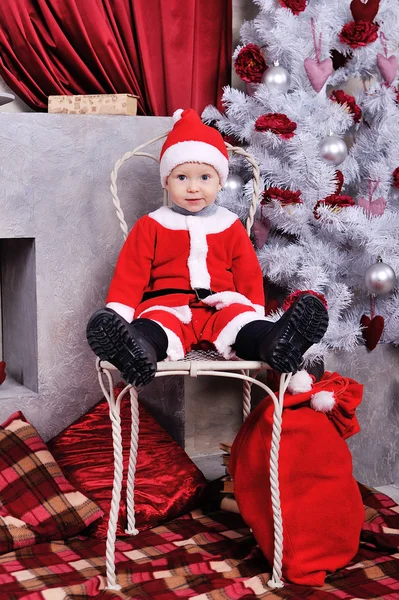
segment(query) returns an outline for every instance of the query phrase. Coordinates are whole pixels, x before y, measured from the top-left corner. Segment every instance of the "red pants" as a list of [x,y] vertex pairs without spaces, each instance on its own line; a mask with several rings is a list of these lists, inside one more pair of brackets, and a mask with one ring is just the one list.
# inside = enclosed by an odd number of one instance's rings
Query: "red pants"
[[135,311],[135,318],[148,318],[160,324],[168,336],[167,360],[181,360],[193,346],[206,342],[213,344],[219,353],[227,359],[232,358],[235,354],[231,347],[235,342],[239,330],[246,324],[255,320],[265,320],[264,316],[258,313],[253,306],[236,303],[231,304],[218,309],[194,298],[188,300],[187,296],[175,294],[170,296],[156,297],[140,304]]

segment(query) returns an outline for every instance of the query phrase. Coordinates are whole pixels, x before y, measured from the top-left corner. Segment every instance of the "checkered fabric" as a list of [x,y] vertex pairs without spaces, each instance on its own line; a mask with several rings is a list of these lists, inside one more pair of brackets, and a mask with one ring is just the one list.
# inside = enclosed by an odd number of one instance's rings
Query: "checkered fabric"
[[[123,588],[120,592],[105,590],[105,543],[92,538],[77,537],[66,542],[42,543],[34,547],[22,549],[0,556],[0,600],[60,600],[98,598],[102,600],[130,599],[139,600],[167,600],[193,598],[197,600],[237,600],[255,598],[298,600],[324,600],[366,598],[393,600],[399,599],[399,507],[384,495],[363,487],[365,502],[370,510],[363,534],[365,541],[360,544],[359,552],[347,567],[329,576],[322,589],[288,584],[281,590],[272,591],[266,586],[270,576],[270,567],[260,552],[252,535],[238,514],[219,512],[207,515],[197,511],[169,523],[141,533],[136,537],[117,541],[116,566],[118,581]],[[377,535],[370,538],[370,530]]]
[[33,426],[26,421],[22,413],[18,412],[11,417],[0,428],[0,553],[23,547],[30,546],[41,540],[64,539],[75,535],[104,514],[97,505],[74,488],[65,478],[51,454]]

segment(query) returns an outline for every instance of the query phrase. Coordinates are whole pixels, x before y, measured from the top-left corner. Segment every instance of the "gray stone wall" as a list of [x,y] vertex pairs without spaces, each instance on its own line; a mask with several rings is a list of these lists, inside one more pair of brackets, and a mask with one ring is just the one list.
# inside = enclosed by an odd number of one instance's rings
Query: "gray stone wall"
[[0,92],[10,93],[15,96],[15,100],[12,102],[0,107],[0,112],[33,112],[31,108],[20,98],[16,95],[14,91],[10,89],[3,79],[0,76]]
[[[170,118],[26,114],[0,114],[0,167],[2,187],[0,226],[0,267],[3,291],[4,358],[7,362],[8,379],[0,386],[0,423],[16,410],[22,410],[45,439],[49,439],[84,413],[102,397],[94,368],[94,356],[86,342],[85,331],[87,320],[94,310],[103,305],[109,283],[123,240],[109,191],[110,174],[115,162],[126,152],[169,129],[171,122]],[[191,381],[178,377],[156,379],[139,396],[160,423],[193,455],[217,451],[219,441],[232,439],[241,422],[240,386],[226,380],[217,384],[202,380]],[[157,164],[149,159],[135,158],[126,163],[119,172],[118,183],[119,194],[129,228],[140,216],[162,205],[162,192]],[[154,155],[161,148],[159,141],[154,147]]]
[[380,344],[370,353],[365,346],[358,347],[354,352],[348,353],[343,352],[329,353],[325,358],[325,368],[329,371],[337,371],[343,375],[354,379],[364,385],[364,393],[362,402],[356,412],[361,429],[360,433],[349,439],[348,444],[353,456],[354,474],[357,479],[366,484],[374,486],[385,484],[392,484],[399,485],[399,348],[388,345]]
[[[0,118],[0,162],[1,184],[0,245],[3,305],[3,351],[9,377],[0,388],[0,423],[15,410],[21,410],[47,440],[82,414],[101,397],[94,369],[94,356],[85,340],[85,327],[90,314],[103,304],[114,266],[123,241],[109,192],[110,174],[115,162],[126,152],[169,129],[170,118],[101,116],[55,115],[28,113],[1,113]],[[156,163],[148,159],[140,158],[129,161],[120,171],[119,190],[129,227],[140,216],[162,204],[162,192]],[[166,422],[176,416],[176,437],[182,441],[184,412],[182,392],[171,383],[156,382],[162,397],[165,384],[174,403],[163,411]],[[159,141],[153,151],[159,151]]]

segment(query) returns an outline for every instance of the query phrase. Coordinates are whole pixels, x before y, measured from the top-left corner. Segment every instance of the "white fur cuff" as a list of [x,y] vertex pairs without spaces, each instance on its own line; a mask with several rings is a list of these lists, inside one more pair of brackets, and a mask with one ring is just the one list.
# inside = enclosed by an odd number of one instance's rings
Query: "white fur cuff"
[[239,304],[252,307],[258,313],[264,315],[264,309],[262,306],[263,314],[259,310],[260,305],[255,305],[247,298],[243,295],[237,292],[227,291],[223,292],[219,292],[209,296],[204,299],[203,303],[209,306],[214,307],[218,310],[222,309],[233,304]]
[[259,316],[256,312],[248,311],[238,315],[220,332],[218,337],[213,343],[217,350],[224,358],[229,359],[236,357],[236,354],[232,350],[231,346],[235,343],[238,332],[247,324],[256,320],[266,320]]
[[106,304],[106,307],[111,309],[115,311],[115,312],[129,323],[131,323],[132,322],[134,317],[135,311],[133,308],[118,302],[110,302]]
[[180,339],[174,332],[157,321],[153,321],[159,324],[165,332],[168,338],[167,357],[165,360],[170,361],[175,361],[183,359],[185,355],[184,349]]
[[177,318],[181,322],[184,324],[190,323],[192,319],[192,313],[190,308],[186,305],[181,306],[177,307],[171,307],[159,305],[155,305],[146,309],[137,316],[137,318],[140,318],[147,313],[154,311],[163,311],[171,314]]

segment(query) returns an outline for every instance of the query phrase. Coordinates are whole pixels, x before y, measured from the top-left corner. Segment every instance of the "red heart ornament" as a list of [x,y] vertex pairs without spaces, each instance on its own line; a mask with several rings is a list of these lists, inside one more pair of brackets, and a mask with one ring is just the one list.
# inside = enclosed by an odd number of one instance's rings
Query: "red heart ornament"
[[369,0],[365,2],[361,0],[351,0],[350,8],[354,21],[360,21],[373,22],[379,10],[380,0]]
[[344,177],[341,171],[340,170],[336,170],[335,175],[336,183],[336,189],[334,193],[337,195],[340,195],[344,182]]
[[369,351],[373,350],[377,345],[380,339],[383,332],[384,326],[384,317],[377,315],[372,319],[367,315],[363,315],[360,320],[360,324],[363,328],[362,333],[366,346]]
[[398,67],[398,63],[397,59],[395,55],[393,55],[388,58],[379,52],[377,55],[377,65],[380,72],[385,82],[389,85],[392,83],[396,76],[397,69]]
[[6,378],[6,375],[5,370],[6,364],[4,361],[0,361],[0,385],[3,383]]

